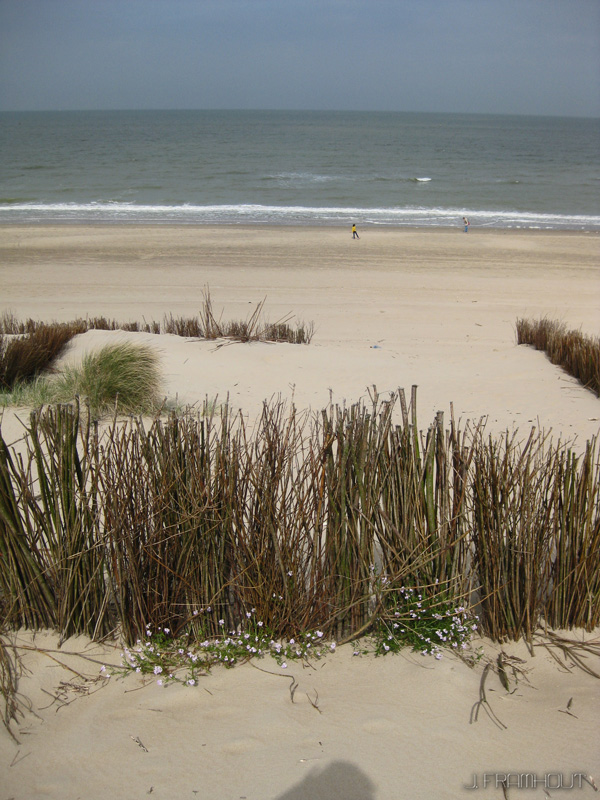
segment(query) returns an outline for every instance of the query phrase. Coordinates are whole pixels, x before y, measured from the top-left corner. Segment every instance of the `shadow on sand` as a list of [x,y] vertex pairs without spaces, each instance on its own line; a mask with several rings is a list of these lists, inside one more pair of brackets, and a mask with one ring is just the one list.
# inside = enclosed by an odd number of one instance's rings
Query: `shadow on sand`
[[335,761],[321,769],[315,769],[299,783],[277,797],[276,800],[341,800],[375,800],[375,786],[369,778],[356,766],[350,762],[340,761]]

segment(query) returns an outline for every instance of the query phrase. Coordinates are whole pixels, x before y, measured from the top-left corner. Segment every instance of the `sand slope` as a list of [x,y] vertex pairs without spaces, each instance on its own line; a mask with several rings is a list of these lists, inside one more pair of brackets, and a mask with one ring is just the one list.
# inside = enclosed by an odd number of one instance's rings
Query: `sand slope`
[[[515,346],[515,318],[549,316],[597,336],[600,304],[599,240],[594,234],[493,231],[362,230],[359,242],[339,228],[41,227],[0,227],[0,311],[47,320],[102,315],[124,320],[197,314],[205,285],[226,318],[242,319],[266,296],[265,312],[272,321],[291,313],[317,326],[311,346],[213,343],[134,333],[134,339],[150,342],[160,352],[165,395],[184,404],[225,397],[252,419],[265,399],[281,397],[301,409],[366,398],[373,383],[383,393],[418,383],[418,417],[425,428],[438,408],[463,420],[487,417],[491,432],[517,425],[525,437],[533,423],[580,444],[600,430],[600,400],[531,349]],[[541,648],[533,659],[522,644],[505,646],[523,672],[509,695],[492,673],[487,679],[487,697],[503,728],[481,709],[477,722],[469,723],[485,664],[494,660],[499,648],[484,641],[484,659],[474,669],[452,656],[437,661],[408,653],[383,659],[354,655],[350,645],[310,667],[292,663],[285,671],[269,660],[213,672],[196,687],[141,685],[137,678],[100,680],[100,663],[119,663],[119,653],[78,639],[65,643],[60,654],[22,650],[24,670],[19,689],[33,706],[16,728],[18,746],[0,729],[0,800],[44,798],[205,798],[212,800],[281,800],[503,797],[495,772],[565,773],[585,771],[600,780],[600,683],[577,668],[561,667]],[[90,332],[75,341],[65,359],[78,359],[84,351],[129,334]],[[26,412],[6,411],[1,429],[8,442],[20,437]],[[56,636],[38,634],[35,646],[56,649]],[[545,796],[541,785],[536,791],[511,789],[509,797]],[[593,788],[586,783],[568,796],[593,797]],[[96,663],[64,654],[84,648]],[[32,637],[21,633],[17,641],[31,648]],[[291,674],[299,685],[291,697]],[[468,790],[476,775],[480,790]],[[600,672],[597,658],[589,664]]]

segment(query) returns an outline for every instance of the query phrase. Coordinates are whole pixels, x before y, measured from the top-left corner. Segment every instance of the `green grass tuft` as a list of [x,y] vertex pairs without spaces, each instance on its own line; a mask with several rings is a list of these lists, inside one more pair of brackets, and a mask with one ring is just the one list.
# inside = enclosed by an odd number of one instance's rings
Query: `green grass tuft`
[[159,397],[159,372],[156,353],[150,347],[138,346],[128,343],[119,343],[112,345],[108,345],[97,352],[85,355],[80,366],[68,367],[52,382],[52,390],[55,396],[55,402],[67,402],[78,396],[88,402],[94,414],[100,415],[113,409],[116,402],[120,413],[145,413],[157,408]]
[[11,392],[0,396],[0,404],[38,407],[45,404],[71,402],[77,397],[88,403],[93,416],[100,416],[114,410],[115,403],[120,413],[147,413],[157,409],[160,401],[159,393],[160,379],[157,355],[151,348],[124,342],[106,346],[97,352],[86,354],[79,365],[66,367],[59,375],[39,378],[28,384],[17,384]]

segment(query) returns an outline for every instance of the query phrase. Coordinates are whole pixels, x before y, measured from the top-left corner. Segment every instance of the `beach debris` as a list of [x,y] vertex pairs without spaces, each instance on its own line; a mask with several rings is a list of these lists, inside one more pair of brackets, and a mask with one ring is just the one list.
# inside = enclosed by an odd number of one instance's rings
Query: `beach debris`
[[323,711],[319,708],[318,704],[319,694],[318,696],[318,692],[315,688],[315,700],[314,700],[310,697],[308,693],[306,693],[306,695],[312,707],[316,709],[321,715]]
[[146,753],[150,752],[148,750],[141,741],[139,737],[131,735],[130,734],[130,738]]
[[566,705],[566,709],[558,709],[558,712],[567,714],[577,719],[578,719],[577,715],[576,715],[570,710],[572,705],[573,700],[572,696],[568,701]]

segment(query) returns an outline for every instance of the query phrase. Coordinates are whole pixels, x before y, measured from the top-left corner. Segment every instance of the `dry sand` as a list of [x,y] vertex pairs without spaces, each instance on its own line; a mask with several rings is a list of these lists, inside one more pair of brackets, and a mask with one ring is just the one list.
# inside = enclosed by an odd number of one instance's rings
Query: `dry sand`
[[[438,408],[463,420],[486,417],[490,432],[518,426],[525,437],[532,423],[581,445],[600,430],[600,400],[537,352],[515,344],[515,319],[547,316],[597,336],[600,304],[600,238],[588,233],[363,229],[358,242],[340,228],[0,226],[0,312],[47,320],[103,315],[125,321],[197,314],[205,285],[225,319],[243,319],[266,296],[265,315],[273,321],[290,314],[317,327],[311,345],[209,343],[166,336],[132,335],[155,344],[161,354],[165,395],[187,404],[218,396],[255,417],[264,399],[281,396],[304,408],[364,399],[373,384],[381,394],[418,383],[419,422],[426,428]],[[485,640],[483,661],[473,669],[451,655],[438,661],[410,654],[380,659],[353,656],[348,646],[309,668],[295,663],[283,671],[271,660],[249,665],[203,677],[198,688],[139,686],[137,679],[98,681],[99,664],[64,654],[89,645],[78,639],[64,644],[62,653],[23,651],[25,672],[19,686],[38,716],[27,714],[17,727],[18,746],[0,729],[0,800],[44,798],[206,798],[210,800],[281,800],[503,797],[495,773],[524,772],[538,775],[538,789],[510,790],[509,797],[543,796],[543,775],[559,772],[567,784],[574,772],[591,773],[600,785],[600,683],[579,669],[561,668],[543,648],[532,658],[521,644],[504,648],[521,659],[524,673],[514,694],[507,694],[494,674],[488,678],[487,696],[504,729],[483,712],[470,724],[484,665],[499,649]],[[126,334],[91,332],[75,341],[67,359]],[[15,439],[20,429],[13,411],[4,413],[2,435]],[[101,650],[97,660],[118,663],[120,653]],[[37,646],[56,648],[54,636],[38,635]],[[594,789],[586,783],[568,796],[591,797]],[[90,679],[85,682],[56,662],[50,655]],[[292,703],[289,673],[300,683]],[[588,659],[590,666],[600,673],[599,659]],[[480,789],[468,790],[476,774]]]

